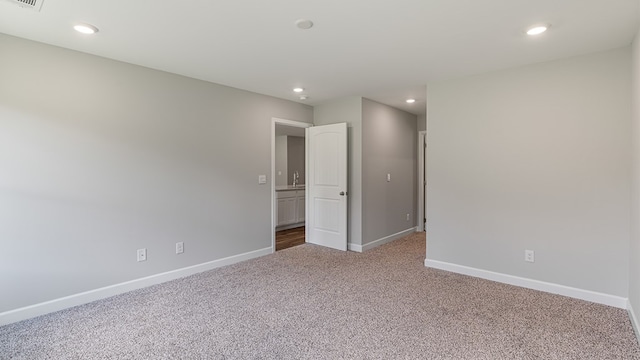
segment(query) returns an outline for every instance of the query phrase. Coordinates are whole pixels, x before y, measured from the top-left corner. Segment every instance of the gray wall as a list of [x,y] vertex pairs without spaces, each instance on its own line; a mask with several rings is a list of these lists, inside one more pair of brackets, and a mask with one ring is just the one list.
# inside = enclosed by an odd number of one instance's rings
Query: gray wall
[[631,235],[629,279],[629,299],[636,316],[640,316],[640,30],[639,30],[634,41],[632,49],[632,83],[633,87],[632,96],[632,157],[632,178]]
[[[312,123],[314,110],[308,106],[58,48],[0,34],[0,228],[1,249],[0,254],[0,312],[167,271],[264,248],[271,247],[271,197],[269,185],[258,185],[258,174],[270,174],[270,129],[272,116]],[[148,248],[148,260],[139,264],[135,259],[136,248]],[[176,241],[184,241],[185,253],[177,257],[174,250]]]
[[349,97],[314,107],[314,125],[324,125],[344,122],[348,124],[348,235],[348,242],[353,244],[362,245],[362,97]]
[[286,186],[288,178],[288,140],[286,135],[280,135],[275,137],[275,186]]
[[420,114],[422,115],[417,115],[417,130],[418,132],[422,131],[426,131],[426,114]]
[[[362,107],[362,218],[363,245],[411,228],[415,226],[417,199],[417,134],[416,115],[363,98]],[[391,174],[391,181],[387,183],[387,174]],[[406,214],[410,214],[410,220],[406,219]]]
[[[529,66],[429,85],[427,134],[429,147],[427,163],[429,180],[427,185],[428,259],[435,260],[625,297],[628,293],[630,178],[631,147],[630,140],[630,58],[629,47],[606,52]],[[536,263],[523,262],[525,248],[536,251]]]
[[299,176],[299,180],[298,184],[305,184],[305,137],[289,136],[288,135],[287,142],[288,184],[293,184],[293,175],[295,171],[298,171]]

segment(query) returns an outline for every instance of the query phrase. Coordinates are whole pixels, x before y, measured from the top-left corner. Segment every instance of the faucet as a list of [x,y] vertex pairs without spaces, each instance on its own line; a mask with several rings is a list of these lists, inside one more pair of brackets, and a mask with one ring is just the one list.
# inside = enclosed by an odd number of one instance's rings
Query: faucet
[[296,187],[298,184],[299,179],[299,175],[298,171],[295,171],[293,174],[293,187]]

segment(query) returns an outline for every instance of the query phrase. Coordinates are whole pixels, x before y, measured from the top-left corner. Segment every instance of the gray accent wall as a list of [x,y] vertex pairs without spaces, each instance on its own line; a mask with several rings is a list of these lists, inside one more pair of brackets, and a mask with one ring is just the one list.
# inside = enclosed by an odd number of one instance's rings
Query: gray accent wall
[[295,171],[298,171],[299,176],[299,180],[298,184],[305,184],[305,138],[296,136],[287,136],[287,164],[288,174],[288,184],[293,185],[293,175]]
[[422,131],[426,131],[426,114],[419,114],[421,115],[417,115],[417,130],[418,132]]
[[[632,181],[631,212],[631,233],[629,277],[629,300],[636,316],[640,316],[640,30],[639,30],[633,43],[632,48],[632,127],[631,135],[632,139]],[[640,335],[640,329],[636,328],[637,335]]]
[[288,140],[286,135],[280,135],[275,137],[275,186],[286,186],[288,178]]
[[[416,115],[411,114],[361,97],[348,97],[314,107],[314,125],[324,125],[344,122],[348,123],[348,170],[349,174],[348,205],[349,216],[348,220],[349,244],[364,246],[415,226],[417,199],[416,177],[417,139]],[[392,173],[392,182],[386,182],[386,173]],[[410,221],[406,220],[406,213],[410,213]]]
[[[363,245],[409,229],[416,226],[417,188],[417,144],[416,115],[364,98],[362,104],[362,215]],[[391,174],[391,181],[387,181],[387,174]],[[409,220],[405,217],[409,213]]]
[[[631,80],[630,48],[615,50],[436,83],[428,84],[427,163],[429,177],[427,187],[428,259],[558,284],[623,297],[628,296],[629,276],[631,125]],[[535,250],[535,263],[524,262],[524,249]],[[638,269],[636,237],[632,261],[632,269]],[[631,287],[635,304],[639,301],[637,282]],[[634,101],[637,110],[637,95]]]
[[350,97],[319,105],[314,107],[314,125],[325,125],[339,123],[348,123],[348,187],[348,242],[351,244],[362,245],[362,97]]
[[[0,34],[0,210],[0,290],[0,313],[30,305],[201,263],[271,247],[271,197],[269,184],[258,185],[258,174],[270,174],[270,142],[271,118],[275,117],[313,123],[313,109],[309,106],[89,55]],[[147,248],[147,262],[136,262],[137,248]],[[184,241],[184,254],[175,255],[175,244]]]

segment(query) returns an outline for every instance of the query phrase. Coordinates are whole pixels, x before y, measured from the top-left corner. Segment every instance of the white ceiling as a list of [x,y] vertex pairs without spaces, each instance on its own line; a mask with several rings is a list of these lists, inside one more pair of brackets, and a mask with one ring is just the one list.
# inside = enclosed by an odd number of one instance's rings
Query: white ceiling
[[[0,0],[0,33],[16,36],[281,98],[299,101],[291,90],[295,86],[304,87],[309,97],[305,102],[312,105],[347,96],[362,96],[418,114],[425,112],[425,83],[626,46],[632,41],[637,28],[639,0],[291,0],[133,0],[45,0],[41,12],[26,10]],[[537,38],[527,37],[522,31],[530,25],[541,22],[553,24],[551,30]],[[93,36],[80,35],[71,28],[75,22],[89,22],[101,30]],[[311,19],[316,25],[309,30],[300,30],[293,24],[300,18]],[[418,101],[410,106],[403,101],[414,96]]]

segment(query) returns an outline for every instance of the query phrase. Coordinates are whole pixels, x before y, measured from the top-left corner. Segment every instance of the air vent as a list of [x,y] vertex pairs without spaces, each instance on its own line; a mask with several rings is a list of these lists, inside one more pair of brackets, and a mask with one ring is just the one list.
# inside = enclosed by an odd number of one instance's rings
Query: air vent
[[19,6],[23,8],[30,9],[38,12],[41,10],[42,4],[44,0],[4,0],[4,2],[8,2]]

